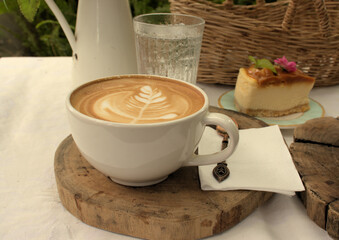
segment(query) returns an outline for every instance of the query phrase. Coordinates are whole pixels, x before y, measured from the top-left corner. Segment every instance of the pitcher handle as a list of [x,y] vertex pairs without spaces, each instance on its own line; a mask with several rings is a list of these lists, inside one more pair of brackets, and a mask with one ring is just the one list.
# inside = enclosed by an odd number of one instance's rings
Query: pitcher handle
[[69,43],[74,53],[75,49],[75,37],[67,21],[62,13],[58,7],[53,0],[45,0],[46,3],[54,14],[64,32]]
[[183,165],[186,166],[194,166],[214,164],[224,161],[234,152],[237,146],[239,139],[239,132],[237,127],[233,120],[229,117],[223,114],[217,113],[208,113],[205,117],[203,121],[207,125],[217,125],[225,129],[229,137],[229,139],[227,147],[219,152],[211,154],[203,155],[198,155],[194,154],[190,160]]

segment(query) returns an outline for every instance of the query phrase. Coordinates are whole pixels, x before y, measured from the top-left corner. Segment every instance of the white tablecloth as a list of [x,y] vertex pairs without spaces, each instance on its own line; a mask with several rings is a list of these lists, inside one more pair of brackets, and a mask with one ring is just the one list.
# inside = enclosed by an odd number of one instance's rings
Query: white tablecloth
[[[109,232],[86,225],[69,213],[62,205],[59,199],[54,178],[54,154],[60,142],[70,134],[65,111],[65,98],[71,87],[71,74],[72,62],[71,57],[30,58],[31,57],[0,58],[0,227],[0,239],[5,240],[44,239],[59,240],[72,239],[134,239],[134,238]],[[331,239],[326,232],[309,219],[301,202],[297,197],[292,197],[276,194],[273,198],[236,226],[221,234],[208,238],[212,240],[221,239],[309,239]],[[319,102],[325,107],[326,115],[333,116],[339,116],[339,86],[334,87],[314,88],[311,93],[311,97]],[[219,85],[199,84],[210,96],[211,104],[217,106],[217,100],[220,95],[231,88]],[[284,130],[283,133],[288,143],[292,142],[292,136],[293,130]]]

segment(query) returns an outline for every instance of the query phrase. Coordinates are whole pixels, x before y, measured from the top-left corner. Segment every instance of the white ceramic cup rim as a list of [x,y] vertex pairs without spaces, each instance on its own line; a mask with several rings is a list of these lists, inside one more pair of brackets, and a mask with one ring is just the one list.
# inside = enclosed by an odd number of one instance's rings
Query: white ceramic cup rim
[[[200,88],[193,84],[176,79],[172,78],[155,75],[141,74],[128,74],[124,75],[116,75],[108,77],[96,79],[83,84],[70,91],[71,92],[67,95],[66,102],[66,106],[69,111],[76,117],[92,123],[96,123],[101,125],[123,127],[127,128],[131,127],[135,128],[144,127],[155,127],[159,126],[176,124],[180,122],[186,121],[204,112],[208,108],[209,104],[208,97],[206,93]],[[197,111],[192,114],[185,117],[173,120],[163,122],[149,123],[126,123],[112,122],[107,120],[103,120],[88,116],[80,112],[73,107],[70,100],[73,93],[78,89],[91,84],[94,82],[98,82],[112,79],[125,78],[139,77],[143,77],[167,79],[169,80],[186,84],[194,88],[200,92],[204,97],[204,105]]]

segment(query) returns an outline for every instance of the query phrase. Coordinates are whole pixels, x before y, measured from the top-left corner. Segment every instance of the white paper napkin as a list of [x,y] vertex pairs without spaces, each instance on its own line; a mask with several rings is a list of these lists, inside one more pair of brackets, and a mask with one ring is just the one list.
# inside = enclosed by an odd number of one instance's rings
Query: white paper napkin
[[[212,173],[213,169],[216,165],[199,166],[199,175],[202,190],[252,190],[274,192],[292,196],[297,191],[305,191],[304,186],[295,167],[291,156],[281,134],[279,127],[277,125],[261,128],[256,128],[243,130],[239,130],[239,142],[237,148],[231,157],[226,160],[231,173],[227,179],[220,183],[215,179]],[[208,154],[220,151],[222,138],[212,129],[207,126],[199,145],[199,155]]]

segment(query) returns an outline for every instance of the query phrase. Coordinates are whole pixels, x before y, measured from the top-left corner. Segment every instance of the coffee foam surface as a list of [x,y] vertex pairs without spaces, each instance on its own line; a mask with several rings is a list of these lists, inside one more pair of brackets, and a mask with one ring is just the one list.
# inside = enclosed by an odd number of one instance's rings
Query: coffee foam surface
[[145,77],[123,78],[101,80],[77,89],[71,96],[71,103],[75,109],[84,114],[95,118],[113,122],[128,123],[137,123],[135,124],[162,122],[178,119],[191,115],[201,109],[204,104],[204,96],[196,89],[183,83],[160,78],[153,79]]

